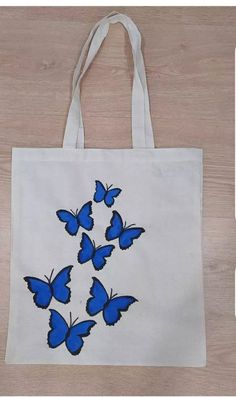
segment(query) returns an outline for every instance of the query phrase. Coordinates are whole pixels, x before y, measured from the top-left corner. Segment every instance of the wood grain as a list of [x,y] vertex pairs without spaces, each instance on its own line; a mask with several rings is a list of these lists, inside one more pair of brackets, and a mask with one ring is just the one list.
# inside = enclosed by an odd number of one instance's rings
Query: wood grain
[[[9,291],[10,226],[10,167],[12,147],[61,147],[70,95],[72,73],[81,47],[94,23],[113,9],[109,7],[1,7],[0,12],[0,166],[1,199],[0,214],[1,223],[0,310],[0,395],[205,395],[233,395],[236,391],[236,324],[234,316],[234,271],[236,260],[236,234],[234,216],[234,48],[236,44],[236,8],[229,7],[115,7],[118,11],[126,13],[136,22],[143,36],[143,47],[147,72],[156,145],[160,147],[202,147],[204,151],[203,247],[208,364],[204,369],[176,368],[56,366],[5,365],[4,360],[7,332]],[[93,65],[89,70],[83,82],[83,104],[87,147],[131,147],[130,101],[132,70],[132,60],[127,35],[119,24],[110,28],[109,34]]]

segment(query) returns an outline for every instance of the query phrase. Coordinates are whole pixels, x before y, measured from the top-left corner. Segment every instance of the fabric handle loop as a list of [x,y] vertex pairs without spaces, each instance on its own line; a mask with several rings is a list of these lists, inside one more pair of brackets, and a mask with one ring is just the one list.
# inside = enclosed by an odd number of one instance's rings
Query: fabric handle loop
[[[153,148],[154,144],[152,126],[150,114],[148,92],[143,58],[141,50],[141,36],[136,26],[130,18],[122,14],[112,13],[97,23],[91,31],[87,40],[83,48],[77,65],[74,72],[72,91],[72,99],[68,115],[63,145],[64,148],[84,148],[84,129],[81,109],[80,90],[80,84],[83,77],[90,66],[104,40],[108,33],[110,24],[120,22],[127,30],[130,40],[133,54],[134,72],[132,92],[132,136],[133,148]],[[84,60],[84,65],[82,66]]]

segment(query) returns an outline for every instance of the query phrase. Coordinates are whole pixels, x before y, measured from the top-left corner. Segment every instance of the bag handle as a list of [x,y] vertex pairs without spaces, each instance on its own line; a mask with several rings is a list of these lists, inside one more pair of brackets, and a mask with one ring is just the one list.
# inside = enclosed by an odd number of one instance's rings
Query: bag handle
[[[136,26],[130,18],[123,14],[113,12],[99,21],[91,31],[87,40],[83,48],[77,65],[74,71],[72,93],[72,99],[67,120],[63,144],[63,148],[84,148],[84,129],[81,109],[80,90],[80,84],[83,77],[96,55],[101,45],[108,33],[110,24],[120,22],[127,30],[130,40],[133,54],[134,72],[132,94],[132,136],[133,148],[154,148],[153,132],[150,114],[149,101],[146,78],[144,63],[141,48],[141,36]],[[83,60],[84,64],[82,69]],[[87,57],[85,55],[87,51]]]

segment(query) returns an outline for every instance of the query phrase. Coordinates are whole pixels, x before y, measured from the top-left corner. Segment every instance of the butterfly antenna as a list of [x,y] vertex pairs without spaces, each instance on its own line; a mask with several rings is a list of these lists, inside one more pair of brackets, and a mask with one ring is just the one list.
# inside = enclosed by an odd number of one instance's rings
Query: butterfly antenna
[[94,249],[96,249],[96,245],[94,240],[92,240],[93,242]]
[[54,270],[55,269],[52,269],[49,279],[50,283],[52,278],[52,277]]
[[72,325],[72,313],[70,311],[70,328]]
[[72,322],[71,327],[75,324],[79,317],[78,317]]
[[127,229],[131,227],[137,225],[135,224],[131,224],[128,226],[126,226],[126,230]]
[[112,184],[106,189],[108,190],[114,185]]
[[113,296],[113,289],[111,289],[110,298],[110,300],[119,294],[115,293]]
[[47,280],[50,284],[51,280],[54,269],[53,269],[49,277],[46,275],[44,275],[44,276]]

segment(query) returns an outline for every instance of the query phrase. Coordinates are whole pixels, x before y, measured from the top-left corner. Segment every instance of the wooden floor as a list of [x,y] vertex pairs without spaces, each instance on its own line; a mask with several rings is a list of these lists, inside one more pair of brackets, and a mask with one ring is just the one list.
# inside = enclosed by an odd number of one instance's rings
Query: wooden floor
[[[234,216],[234,49],[236,45],[236,8],[115,7],[118,11],[126,13],[136,22],[143,36],[143,45],[150,95],[156,145],[160,147],[203,147],[204,153],[203,247],[205,301],[207,336],[207,367],[202,369],[174,368],[121,367],[46,366],[4,365],[8,321],[9,295],[11,147],[61,147],[69,101],[72,73],[81,47],[95,22],[114,9],[110,7],[46,8],[10,8],[0,8],[0,176],[1,192],[0,218],[1,222],[0,307],[0,395],[219,395],[236,395],[236,321],[234,315],[234,270],[236,263],[236,232]],[[121,25],[111,26],[108,37],[83,83],[83,104],[87,147],[129,147],[131,143],[130,130],[130,100],[132,69],[132,60],[127,37]]]

